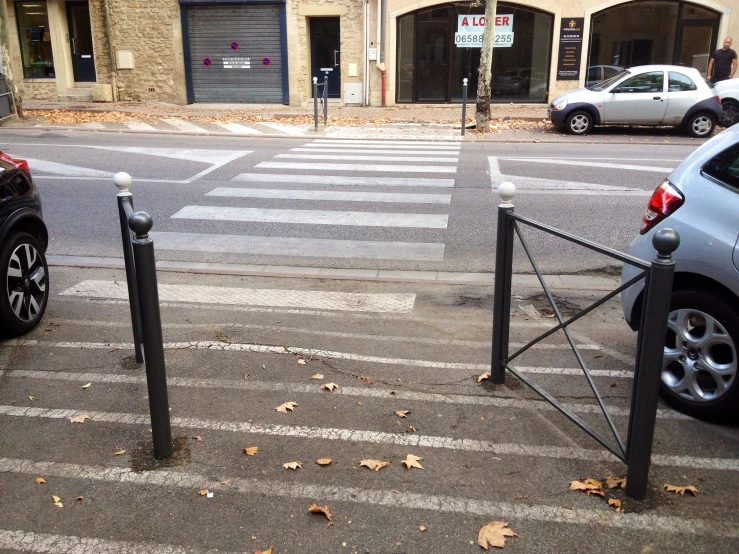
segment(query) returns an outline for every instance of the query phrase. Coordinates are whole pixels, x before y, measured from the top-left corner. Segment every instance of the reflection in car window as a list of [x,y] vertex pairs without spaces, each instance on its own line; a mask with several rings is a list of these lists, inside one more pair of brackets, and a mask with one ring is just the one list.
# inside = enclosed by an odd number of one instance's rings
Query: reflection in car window
[[660,71],[640,74],[624,81],[619,87],[623,93],[646,93],[663,92],[664,76],[664,72]]
[[668,78],[669,86],[669,91],[690,91],[697,90],[697,86],[690,78],[685,75],[681,73],[671,71]]
[[739,192],[739,143],[725,150],[705,164],[702,169],[703,173],[716,179],[735,189],[735,192]]
[[597,83],[590,85],[587,89],[595,91],[602,91],[609,87],[620,79],[626,76],[631,74],[629,71],[625,70],[620,72],[612,77]]
[[610,78],[614,76],[620,72],[617,69],[605,66],[604,68],[603,66],[604,77],[606,78]]
[[600,79],[600,67],[596,66],[593,66],[588,68],[587,79],[589,81],[599,81]]

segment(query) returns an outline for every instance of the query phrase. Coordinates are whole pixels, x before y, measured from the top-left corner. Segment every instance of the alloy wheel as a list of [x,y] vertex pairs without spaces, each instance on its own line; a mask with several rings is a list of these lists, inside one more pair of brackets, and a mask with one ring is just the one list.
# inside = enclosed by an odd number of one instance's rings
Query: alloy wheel
[[721,124],[725,127],[729,127],[739,122],[739,104],[732,102],[726,102],[722,104],[722,113]]
[[579,134],[583,133],[587,131],[590,125],[590,120],[587,115],[577,114],[571,118],[569,125],[570,125],[570,128],[574,133]]
[[46,274],[42,257],[32,245],[25,243],[18,246],[11,255],[7,270],[7,293],[11,309],[19,320],[26,322],[34,321],[39,315],[44,302],[46,291]]
[[664,351],[662,378],[663,383],[676,394],[685,399],[699,403],[716,400],[726,393],[736,377],[738,368],[736,346],[723,325],[709,314],[693,309],[679,309],[669,313],[667,339]]
[[713,128],[713,123],[709,116],[702,115],[692,120],[691,126],[693,131],[696,136],[703,136],[709,134]]

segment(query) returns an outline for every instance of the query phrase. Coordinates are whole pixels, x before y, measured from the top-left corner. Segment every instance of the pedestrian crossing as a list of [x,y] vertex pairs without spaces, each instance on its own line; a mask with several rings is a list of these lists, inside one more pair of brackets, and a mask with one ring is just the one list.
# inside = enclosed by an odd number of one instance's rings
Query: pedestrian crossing
[[[453,195],[425,191],[431,189],[453,189],[461,148],[460,142],[344,140],[337,141],[317,139],[256,164],[253,170],[233,177],[230,186],[219,186],[205,193],[202,202],[183,207],[170,216],[178,227],[196,225],[198,221],[246,225],[246,234],[192,232],[192,228],[154,233],[157,250],[288,257],[440,262],[444,259],[444,237],[449,224],[449,209]],[[423,230],[429,241],[419,241],[413,230]],[[446,173],[448,178],[425,176]],[[326,163],[327,159],[343,163]],[[358,174],[347,176],[346,171]]]

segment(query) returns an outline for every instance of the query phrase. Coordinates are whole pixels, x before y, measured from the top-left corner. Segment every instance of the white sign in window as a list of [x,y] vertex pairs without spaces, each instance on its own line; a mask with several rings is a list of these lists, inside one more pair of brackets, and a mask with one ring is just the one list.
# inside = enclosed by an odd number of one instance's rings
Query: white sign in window
[[[480,14],[474,15],[458,15],[458,28],[455,34],[455,45],[459,47],[477,48],[481,47],[486,20],[485,16]],[[501,14],[495,16],[495,35],[493,47],[508,47],[512,46],[514,37],[513,28],[513,14]]]
[[223,57],[223,65],[224,69],[251,69],[250,58],[246,57]]

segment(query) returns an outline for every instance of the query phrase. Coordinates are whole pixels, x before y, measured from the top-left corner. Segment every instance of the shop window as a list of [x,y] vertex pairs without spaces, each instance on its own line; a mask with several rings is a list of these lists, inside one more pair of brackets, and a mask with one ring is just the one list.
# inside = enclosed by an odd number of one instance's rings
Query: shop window
[[51,78],[55,76],[47,8],[47,1],[35,1],[31,2],[15,2],[22,59],[25,78]]

